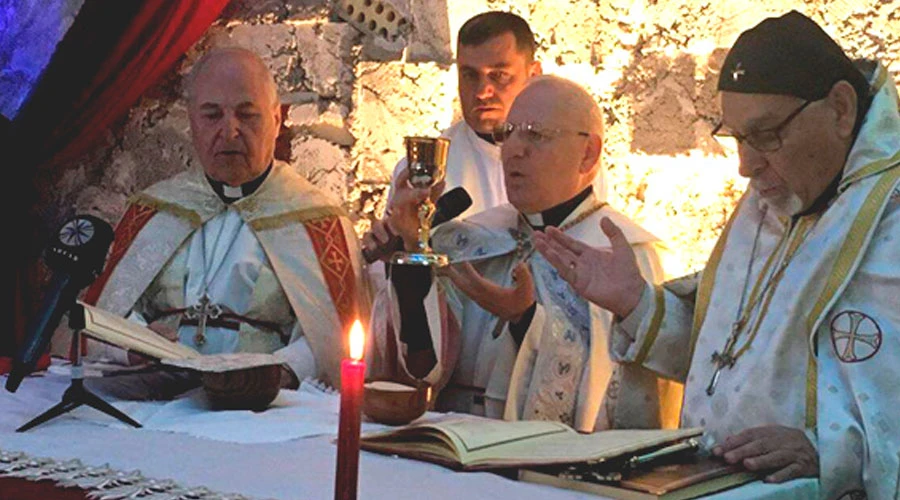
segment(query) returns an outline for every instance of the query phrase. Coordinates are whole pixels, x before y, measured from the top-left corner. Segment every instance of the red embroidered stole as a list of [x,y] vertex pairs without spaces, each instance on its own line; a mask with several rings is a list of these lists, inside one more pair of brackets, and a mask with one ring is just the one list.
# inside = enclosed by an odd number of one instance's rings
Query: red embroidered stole
[[[87,290],[83,298],[83,302],[92,305],[96,304],[113,271],[130,247],[139,233],[147,223],[157,212],[157,208],[136,204],[131,204],[116,227],[112,248],[105,267],[102,273]],[[82,354],[86,353],[86,339],[82,336],[81,343]],[[74,358],[74,352],[70,352],[70,359]]]
[[341,337],[346,344],[349,330],[353,321],[357,318],[359,313],[356,277],[354,272],[350,253],[340,218],[336,217],[328,217],[303,223],[312,243],[333,303],[345,333]]

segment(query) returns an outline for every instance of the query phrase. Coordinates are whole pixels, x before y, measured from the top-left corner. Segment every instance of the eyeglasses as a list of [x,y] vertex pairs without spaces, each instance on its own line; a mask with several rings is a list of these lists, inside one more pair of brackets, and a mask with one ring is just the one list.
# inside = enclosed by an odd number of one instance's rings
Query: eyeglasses
[[815,101],[807,101],[786,117],[781,123],[774,127],[763,130],[759,130],[743,135],[733,131],[723,128],[723,124],[721,121],[713,130],[711,135],[718,140],[722,138],[734,138],[739,144],[745,142],[759,152],[772,152],[781,148],[783,144],[782,140],[781,133],[791,122],[798,115],[810,104]]
[[590,133],[583,131],[573,130],[558,128],[545,128],[533,122],[528,122],[517,124],[505,122],[496,126],[493,131],[492,136],[495,142],[499,144],[508,139],[517,130],[522,132],[524,140],[534,145],[540,145],[546,143],[563,134],[569,133],[589,137]]

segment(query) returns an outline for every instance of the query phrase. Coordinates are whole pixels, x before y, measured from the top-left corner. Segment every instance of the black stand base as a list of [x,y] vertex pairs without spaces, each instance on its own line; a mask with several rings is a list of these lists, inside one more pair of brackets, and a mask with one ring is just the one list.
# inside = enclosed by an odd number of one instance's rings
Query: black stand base
[[72,379],[70,387],[63,393],[62,401],[17,429],[16,432],[23,432],[83,405],[87,405],[130,425],[137,428],[143,427],[139,423],[83,387],[83,378]]

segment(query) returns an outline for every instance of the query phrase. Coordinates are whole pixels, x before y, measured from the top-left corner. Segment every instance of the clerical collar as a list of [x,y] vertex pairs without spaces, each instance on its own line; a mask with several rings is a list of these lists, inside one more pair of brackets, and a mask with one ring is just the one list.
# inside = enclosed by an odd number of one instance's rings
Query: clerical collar
[[838,194],[838,189],[842,176],[842,172],[839,172],[827,187],[823,193],[814,201],[810,207],[794,216],[796,218],[824,211]]
[[567,201],[545,210],[539,213],[529,214],[523,214],[527,221],[534,229],[541,230],[547,226],[559,226],[593,191],[593,186],[590,185],[574,197]]
[[489,133],[483,133],[475,131],[475,133],[478,137],[487,142],[493,145],[496,145],[496,141],[494,139],[493,134]]
[[213,179],[207,175],[206,178],[213,189],[224,203],[229,204],[255,192],[267,177],[273,167],[274,161],[263,173],[256,178],[241,185],[236,187],[228,185],[222,182]]

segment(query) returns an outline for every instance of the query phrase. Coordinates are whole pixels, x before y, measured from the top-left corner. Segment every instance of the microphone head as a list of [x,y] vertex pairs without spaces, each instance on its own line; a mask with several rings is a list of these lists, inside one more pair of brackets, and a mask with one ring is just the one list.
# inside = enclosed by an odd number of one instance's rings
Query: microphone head
[[78,215],[66,221],[61,227],[45,252],[45,260],[48,266],[55,271],[65,271],[74,278],[78,285],[85,286],[96,278],[102,270],[109,248],[114,238],[114,232],[110,224],[100,218],[90,215]]
[[442,195],[436,202],[436,209],[432,224],[437,225],[452,219],[456,217],[469,208],[473,203],[471,198],[467,191],[461,186],[459,186]]

